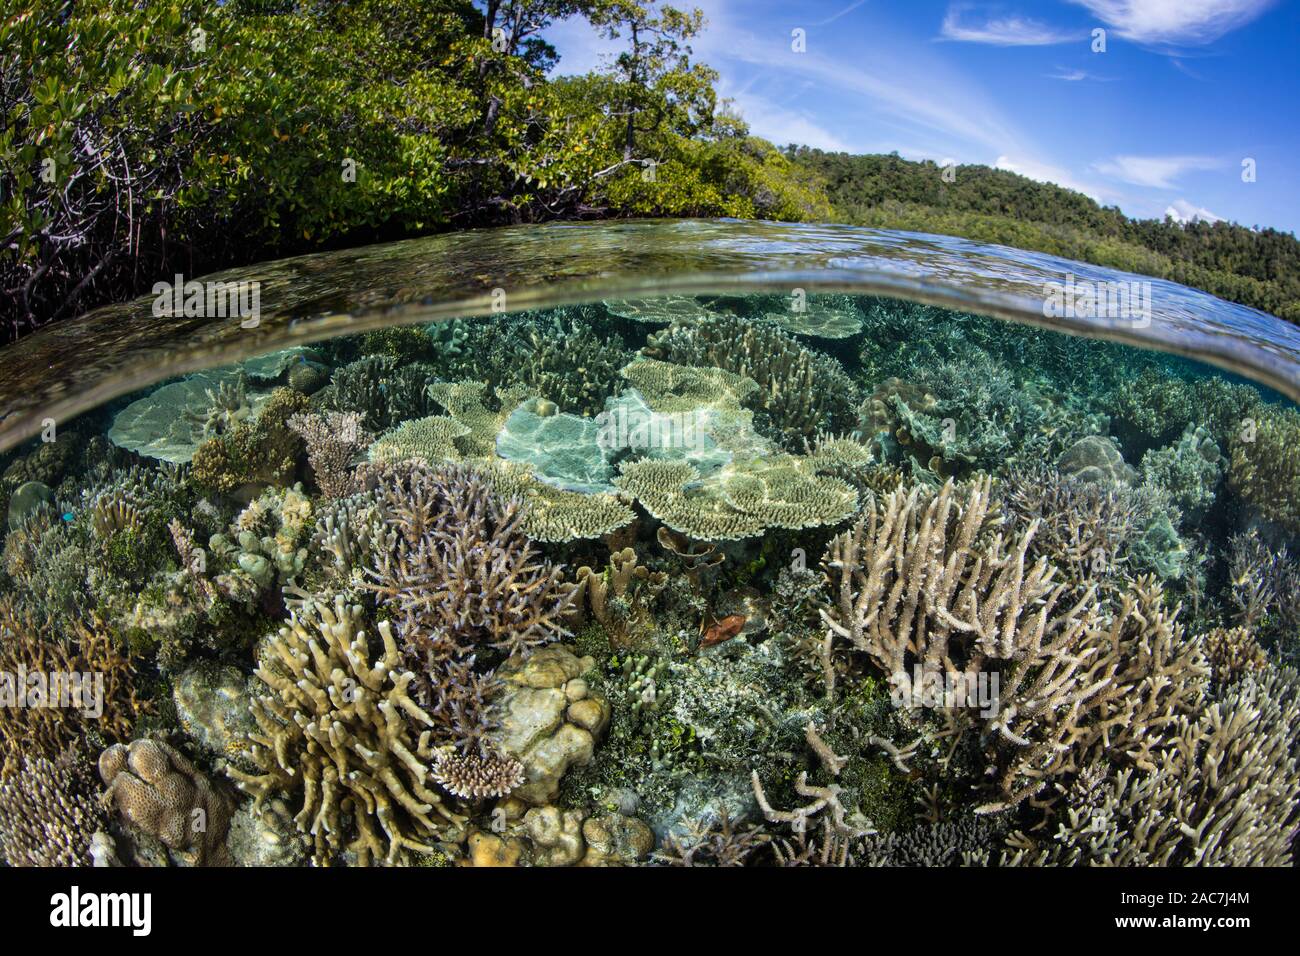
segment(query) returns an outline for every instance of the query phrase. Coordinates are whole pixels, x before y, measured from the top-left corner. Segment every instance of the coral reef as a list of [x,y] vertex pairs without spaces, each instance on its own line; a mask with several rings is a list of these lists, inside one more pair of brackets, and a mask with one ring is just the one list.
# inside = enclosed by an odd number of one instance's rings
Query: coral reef
[[153,739],[140,739],[128,745],[115,744],[101,753],[98,763],[100,776],[106,787],[103,800],[114,806],[123,820],[133,827],[158,840],[170,850],[184,853],[197,865],[229,866],[231,859],[225,843],[234,806],[231,797],[194,767],[192,763],[168,744]]
[[212,438],[229,433],[238,426],[251,424],[270,397],[266,392],[248,392],[244,373],[237,368],[195,374],[157,389],[119,412],[107,434],[114,444],[145,457],[176,463],[190,462],[200,447]]
[[199,485],[223,494],[230,494],[246,486],[286,485],[296,472],[298,459],[302,452],[302,439],[289,425],[289,419],[307,410],[309,400],[301,393],[285,387],[273,391],[255,421],[242,421],[225,433],[210,439],[197,447],[192,456],[193,478]]
[[714,315],[688,323],[677,323],[651,337],[644,353],[648,356],[677,364],[721,369],[750,378],[762,389],[756,400],[761,414],[755,419],[759,429],[791,451],[798,450],[804,441],[812,440],[819,431],[844,432],[854,425],[858,388],[835,360],[805,348],[776,325],[749,322],[732,316]]
[[1214,503],[1217,486],[1223,475],[1223,462],[1218,445],[1203,426],[1189,426],[1177,443],[1149,451],[1142,457],[1141,470],[1144,481],[1163,490],[1174,505],[1187,512],[1203,512]]
[[1172,744],[1147,771],[1125,768],[1101,785],[1092,803],[1070,808],[1049,841],[1018,834],[1009,842],[1008,862],[1019,864],[1154,866],[1290,866],[1292,845],[1297,832],[1295,810],[1300,798],[1300,774],[1295,747],[1295,731],[1300,712],[1300,687],[1294,670],[1288,669],[1236,684],[1197,718],[1180,720]]
[[1243,428],[1231,447],[1231,461],[1228,477],[1234,491],[1269,520],[1277,522],[1293,532],[1300,531],[1300,413],[1292,409],[1265,408],[1251,427]]
[[[1299,468],[1300,410],[1188,359],[912,303],[796,292],[647,297],[388,328],[270,353],[130,396],[0,456],[0,758],[0,853],[9,865],[827,866],[1266,865],[1293,863],[1300,813],[1295,721],[1300,714]],[[68,706],[87,678],[90,706]]]
[[526,656],[518,655],[505,662],[496,673],[505,686],[499,706],[500,724],[488,737],[501,753],[515,759],[523,766],[523,783],[512,791],[513,796],[536,807],[550,803],[558,796],[561,778],[570,767],[584,765],[591,759],[596,741],[604,731],[611,716],[608,702],[590,692],[584,676],[594,665],[592,658],[579,658],[567,647],[557,644]]
[[314,862],[324,866],[345,850],[364,866],[377,858],[393,864],[404,850],[433,853],[430,841],[455,835],[463,821],[426,782],[432,753],[428,728],[435,722],[409,697],[408,688],[416,676],[405,668],[388,623],[377,626],[384,650],[372,664],[361,610],[338,597],[332,605],[309,603],[260,648],[257,675],[267,689],[251,701],[258,731],[250,736],[250,758],[259,770],[250,774],[231,766],[226,769],[241,790],[252,794],[259,805],[278,792],[297,795],[302,803],[293,820],[301,832],[312,835]]
[[75,745],[52,759],[41,756],[24,755],[13,773],[0,778],[0,856],[9,866],[86,866],[91,864],[91,845],[96,833],[107,829],[110,818],[99,803],[93,768],[88,760]]
[[354,412],[348,413],[330,412],[323,415],[295,415],[288,420],[289,427],[303,438],[315,482],[324,497],[334,499],[346,497],[353,489],[353,467],[358,457],[373,442],[373,437],[362,428],[360,415]]
[[0,598],[0,741],[6,761],[1,776],[10,774],[22,754],[53,760],[83,739],[121,740],[128,737],[135,721],[147,707],[136,695],[134,662],[114,646],[111,636],[101,628],[79,623],[64,635],[53,636],[7,598]]

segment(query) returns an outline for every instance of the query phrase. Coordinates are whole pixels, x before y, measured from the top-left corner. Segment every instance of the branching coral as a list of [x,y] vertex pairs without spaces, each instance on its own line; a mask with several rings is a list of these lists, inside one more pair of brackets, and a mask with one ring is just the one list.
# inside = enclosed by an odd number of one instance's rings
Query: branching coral
[[1269,664],[1267,655],[1248,627],[1215,627],[1201,636],[1202,645],[1216,687],[1225,687],[1248,677],[1259,674]]
[[[316,862],[324,866],[342,850],[352,851],[363,865],[378,857],[393,864],[405,848],[426,854],[434,851],[429,841],[457,834],[462,821],[426,783],[433,754],[428,728],[434,721],[407,693],[415,675],[406,669],[388,624],[377,627],[383,650],[372,664],[361,607],[347,605],[340,596],[332,606],[312,602],[291,616],[288,624],[263,644],[257,674],[268,690],[251,703],[259,731],[251,737],[250,757],[261,772],[247,774],[232,765],[226,769],[242,790],[253,794],[258,804],[277,792],[301,794],[302,805],[294,820],[299,830],[313,836]],[[350,817],[357,836],[346,843],[345,815]]]
[[1019,833],[1009,842],[1008,862],[1019,864],[1150,866],[1187,865],[1269,866],[1289,865],[1297,827],[1296,809],[1300,802],[1300,779],[1295,740],[1300,711],[1300,687],[1295,670],[1283,668],[1233,686],[1198,717],[1181,719],[1172,743],[1148,771],[1125,767],[1100,788],[1095,800],[1068,808],[1051,839],[1034,839]]
[[1232,446],[1229,482],[1234,491],[1266,517],[1293,532],[1300,531],[1300,411],[1269,406],[1262,409],[1252,427],[1243,427]]
[[14,774],[0,782],[0,856],[11,866],[86,866],[91,864],[90,848],[95,833],[107,829],[109,820],[97,797],[93,771],[85,757],[75,745],[52,760],[41,756],[23,756]]
[[56,638],[6,598],[0,598],[0,739],[6,762],[5,775],[16,769],[14,763],[22,752],[52,760],[91,733],[109,741],[127,738],[135,721],[147,706],[136,697],[133,662],[116,648],[106,631],[96,624],[73,623],[71,632]]
[[302,449],[302,439],[287,425],[290,418],[307,410],[310,400],[304,395],[289,388],[280,388],[273,391],[256,420],[240,422],[227,432],[204,443],[193,453],[193,477],[198,484],[226,495],[245,485],[269,484],[283,485],[289,482],[297,468],[297,461]]
[[320,394],[320,404],[328,410],[359,415],[364,428],[371,432],[379,432],[403,421],[429,414],[430,410],[426,388],[435,376],[433,367],[419,363],[402,364],[390,355],[371,355],[338,369],[332,377],[331,382]]
[[[978,712],[993,785],[999,796],[982,809],[1004,809],[1038,793],[1049,779],[1074,772],[1101,753],[1148,767],[1172,724],[1199,705],[1207,671],[1203,658],[1164,605],[1162,591],[1149,579],[1137,582],[1110,614],[1097,604],[1090,588],[1074,603],[1065,602],[1065,586],[1055,582],[1055,570],[1043,557],[1030,566],[1027,556],[1037,524],[1006,541],[995,529],[997,512],[987,480],[976,482],[957,503],[951,482],[935,493],[896,492],[867,513],[854,529],[833,540],[824,561],[835,594],[832,608],[821,613],[832,634],[869,656],[905,702],[925,701],[921,681],[953,675],[965,686],[996,675],[994,707]],[[972,720],[963,700],[955,711],[945,700],[946,719]]]
[[588,567],[580,568],[577,575],[579,589],[575,604],[588,606],[593,616],[606,630],[614,647],[623,650],[634,646],[654,628],[651,608],[655,599],[668,583],[668,575],[663,572],[653,572],[639,564],[634,549],[627,548],[612,555],[608,567],[598,572]]
[[329,412],[324,415],[295,415],[288,420],[289,427],[303,438],[309,462],[318,487],[326,498],[335,499],[346,497],[353,489],[353,465],[358,455],[369,446],[374,438],[362,427],[360,414],[354,412]]
[[1153,502],[1150,496],[1124,486],[1082,481],[1051,468],[1038,468],[1016,473],[1007,481],[1004,497],[1013,529],[1024,531],[1032,522],[1036,527],[1030,554],[1048,558],[1077,586],[1123,574],[1131,562],[1133,544],[1141,528],[1153,515]]
[[574,586],[563,582],[561,569],[540,559],[522,528],[525,509],[519,500],[498,498],[482,475],[469,468],[448,465],[436,470],[417,463],[393,468],[376,486],[389,528],[397,532],[397,547],[391,552],[381,552],[371,573],[372,587],[382,604],[399,616],[404,642],[445,649],[444,659],[467,655],[480,647],[492,647],[507,654],[551,641],[568,633],[561,622],[574,600]]

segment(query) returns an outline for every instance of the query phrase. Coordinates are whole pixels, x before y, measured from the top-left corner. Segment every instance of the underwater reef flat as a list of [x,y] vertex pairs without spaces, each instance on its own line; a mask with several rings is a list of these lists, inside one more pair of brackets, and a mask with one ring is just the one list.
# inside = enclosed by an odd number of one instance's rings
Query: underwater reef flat
[[1189,359],[899,300],[847,295],[650,296],[389,328],[279,351],[172,380],[104,405],[0,456],[0,857],[10,866],[1293,866],[1300,823],[1300,409],[1277,394]]

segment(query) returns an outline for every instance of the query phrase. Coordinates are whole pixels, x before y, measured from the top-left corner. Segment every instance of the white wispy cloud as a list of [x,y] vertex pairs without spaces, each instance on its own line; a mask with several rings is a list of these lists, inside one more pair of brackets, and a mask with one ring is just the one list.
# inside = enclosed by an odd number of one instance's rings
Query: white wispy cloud
[[1090,81],[1108,82],[1111,78],[1097,75],[1081,69],[1058,67],[1055,73],[1046,74],[1047,78],[1070,82]]
[[1078,38],[1080,33],[1063,31],[1037,21],[1017,15],[984,18],[976,22],[962,22],[968,7],[956,3],[948,9],[942,24],[940,34],[942,39],[1005,46],[1037,46],[1064,43]]
[[1160,45],[1201,45],[1209,43],[1255,19],[1274,5],[1275,0],[1070,0],[1085,8],[1124,38],[1137,42]]
[[747,90],[729,92],[724,82],[719,91],[738,115],[743,117],[753,134],[780,145],[795,143],[829,151],[852,152],[859,149],[823,127],[806,114],[783,107]]
[[1176,222],[1185,223],[1203,221],[1210,223],[1221,221],[1222,217],[1218,216],[1206,209],[1195,205],[1185,199],[1180,198],[1171,203],[1165,211],[1166,216],[1173,218]]
[[1170,189],[1178,188],[1176,180],[1186,172],[1219,168],[1224,165],[1223,160],[1204,156],[1145,156],[1119,155],[1093,164],[1093,168],[1102,175],[1128,183],[1149,188]]
[[792,54],[787,36],[753,33],[718,0],[699,0],[711,27],[693,42],[697,58],[727,72],[728,64],[745,64],[783,82],[806,81],[827,96],[836,94],[859,98],[881,114],[886,114],[915,140],[917,129],[934,131],[993,150],[1005,149],[1021,140],[994,104],[980,95],[967,78],[950,75],[941,65],[912,56],[898,57],[883,49],[854,62],[826,55],[814,40],[806,54]]

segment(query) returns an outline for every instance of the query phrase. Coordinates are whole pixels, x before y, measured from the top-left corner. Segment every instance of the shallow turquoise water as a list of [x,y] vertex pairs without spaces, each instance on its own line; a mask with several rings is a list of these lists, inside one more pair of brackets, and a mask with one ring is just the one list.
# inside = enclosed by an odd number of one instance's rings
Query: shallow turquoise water
[[[1295,831],[1300,567],[1300,412],[1293,403],[1300,338],[1291,327],[1181,287],[962,241],[850,229],[719,222],[558,226],[438,238],[270,264],[223,280],[259,281],[257,314],[186,315],[183,294],[106,310],[19,344],[0,376],[6,411],[0,486],[8,518],[0,580],[1,853],[11,863],[87,864],[94,853],[128,862],[285,865],[386,863],[935,865],[1288,863]],[[79,705],[43,706],[23,674],[43,682],[51,700],[67,674],[87,675]],[[174,793],[202,830],[142,812]]]

